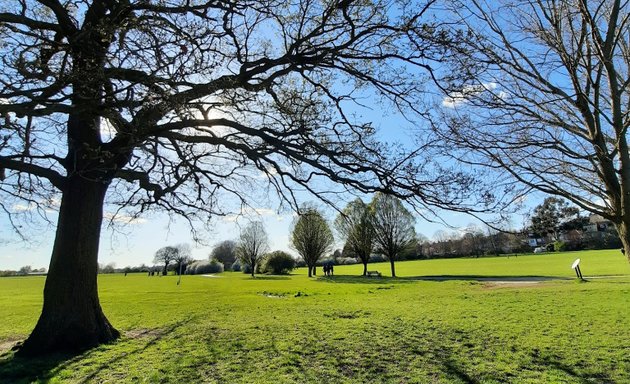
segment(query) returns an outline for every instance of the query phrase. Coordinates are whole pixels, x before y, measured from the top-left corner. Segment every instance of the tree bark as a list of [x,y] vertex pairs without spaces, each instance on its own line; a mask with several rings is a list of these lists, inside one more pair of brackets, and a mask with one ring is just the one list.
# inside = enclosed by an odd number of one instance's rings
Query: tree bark
[[367,276],[367,273],[368,263],[369,262],[365,261],[363,263],[363,276]]
[[103,216],[103,202],[108,186],[106,182],[89,180],[77,174],[68,178],[66,186],[63,191],[55,240],[49,270],[45,284],[43,309],[36,327],[18,352],[18,355],[31,356],[60,351],[76,352],[117,339],[120,334],[109,322],[103,313],[99,302],[97,286],[99,240]]
[[308,270],[308,277],[312,277],[312,271],[313,267],[310,265],[307,266]]
[[630,263],[630,223],[623,220],[621,222],[615,225],[616,228],[623,247],[623,252]]
[[396,277],[395,270],[395,262],[393,258],[390,258],[391,272],[392,277]]

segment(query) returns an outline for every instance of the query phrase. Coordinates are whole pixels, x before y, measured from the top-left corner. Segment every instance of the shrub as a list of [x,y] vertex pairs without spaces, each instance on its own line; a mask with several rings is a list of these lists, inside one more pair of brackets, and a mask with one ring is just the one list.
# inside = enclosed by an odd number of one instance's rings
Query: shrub
[[239,260],[236,260],[231,266],[231,270],[235,272],[240,272],[242,268],[242,266]]
[[561,241],[557,241],[553,243],[554,249],[554,251],[558,252],[562,252],[566,250],[566,243]]
[[187,268],[185,274],[200,274],[219,273],[223,272],[224,268],[223,264],[215,260],[210,261],[196,261],[190,264]]
[[[241,266],[241,271],[246,274],[251,274],[251,268],[248,264],[244,264],[242,265]],[[256,269],[255,273],[258,274],[262,273],[261,272],[261,263],[260,263],[256,265]],[[264,263],[264,261],[261,262]]]
[[287,274],[292,271],[295,267],[296,263],[292,256],[285,252],[281,251],[276,251],[269,254],[265,257],[265,261],[264,265],[262,269],[264,273],[279,274]]

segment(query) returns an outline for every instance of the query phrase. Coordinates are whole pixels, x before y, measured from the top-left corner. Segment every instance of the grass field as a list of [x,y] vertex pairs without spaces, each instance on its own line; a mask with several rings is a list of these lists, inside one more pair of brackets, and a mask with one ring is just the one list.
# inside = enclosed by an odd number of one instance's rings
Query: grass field
[[[14,358],[8,347],[28,334],[40,313],[43,277],[0,278],[0,350],[0,382],[12,382],[231,383],[596,383],[630,383],[630,266],[618,250],[513,257],[397,262],[398,279],[356,277],[362,266],[337,266],[334,278],[307,278],[303,269],[290,276],[264,276],[253,279],[241,273],[225,273],[217,277],[185,276],[178,287],[174,276],[162,277],[102,275],[99,281],[102,306],[109,319],[125,335],[120,341],[74,356],[55,356],[37,361]],[[503,277],[556,277],[542,282],[477,281],[478,276]],[[582,258],[582,270],[589,282],[577,283],[569,266],[576,257]],[[389,264],[374,264],[369,269],[388,273]],[[447,281],[423,281],[425,276],[444,276]]]

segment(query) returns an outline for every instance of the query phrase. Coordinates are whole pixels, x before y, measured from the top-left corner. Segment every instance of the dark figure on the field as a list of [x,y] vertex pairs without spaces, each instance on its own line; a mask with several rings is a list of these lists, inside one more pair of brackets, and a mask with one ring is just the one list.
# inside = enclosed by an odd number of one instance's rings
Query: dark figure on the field
[[323,264],[323,269],[325,276],[332,276],[333,274],[333,262],[327,262]]

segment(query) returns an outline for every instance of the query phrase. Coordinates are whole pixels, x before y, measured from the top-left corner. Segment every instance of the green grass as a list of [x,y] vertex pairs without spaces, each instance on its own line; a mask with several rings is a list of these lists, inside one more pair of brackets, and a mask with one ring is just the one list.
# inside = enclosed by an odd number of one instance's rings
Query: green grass
[[[416,261],[397,263],[398,279],[357,277],[361,266],[337,266],[334,278],[307,278],[303,269],[287,277],[265,277],[253,279],[238,273],[225,273],[217,278],[186,276],[178,287],[175,277],[148,277],[144,275],[102,275],[99,281],[102,306],[111,321],[125,335],[120,341],[74,356],[57,356],[35,360],[17,359],[8,351],[0,358],[0,382],[43,382],[202,383],[444,383],[630,383],[630,266],[618,250],[494,258]],[[24,338],[33,327],[40,311],[43,277],[0,279],[0,345]],[[580,256],[584,276],[613,276],[579,283],[574,279],[549,281],[533,284],[499,284],[472,280],[468,276],[550,276],[572,278],[571,262]],[[450,281],[420,281],[418,276],[461,276]],[[389,273],[389,263],[371,265],[369,269]]]

